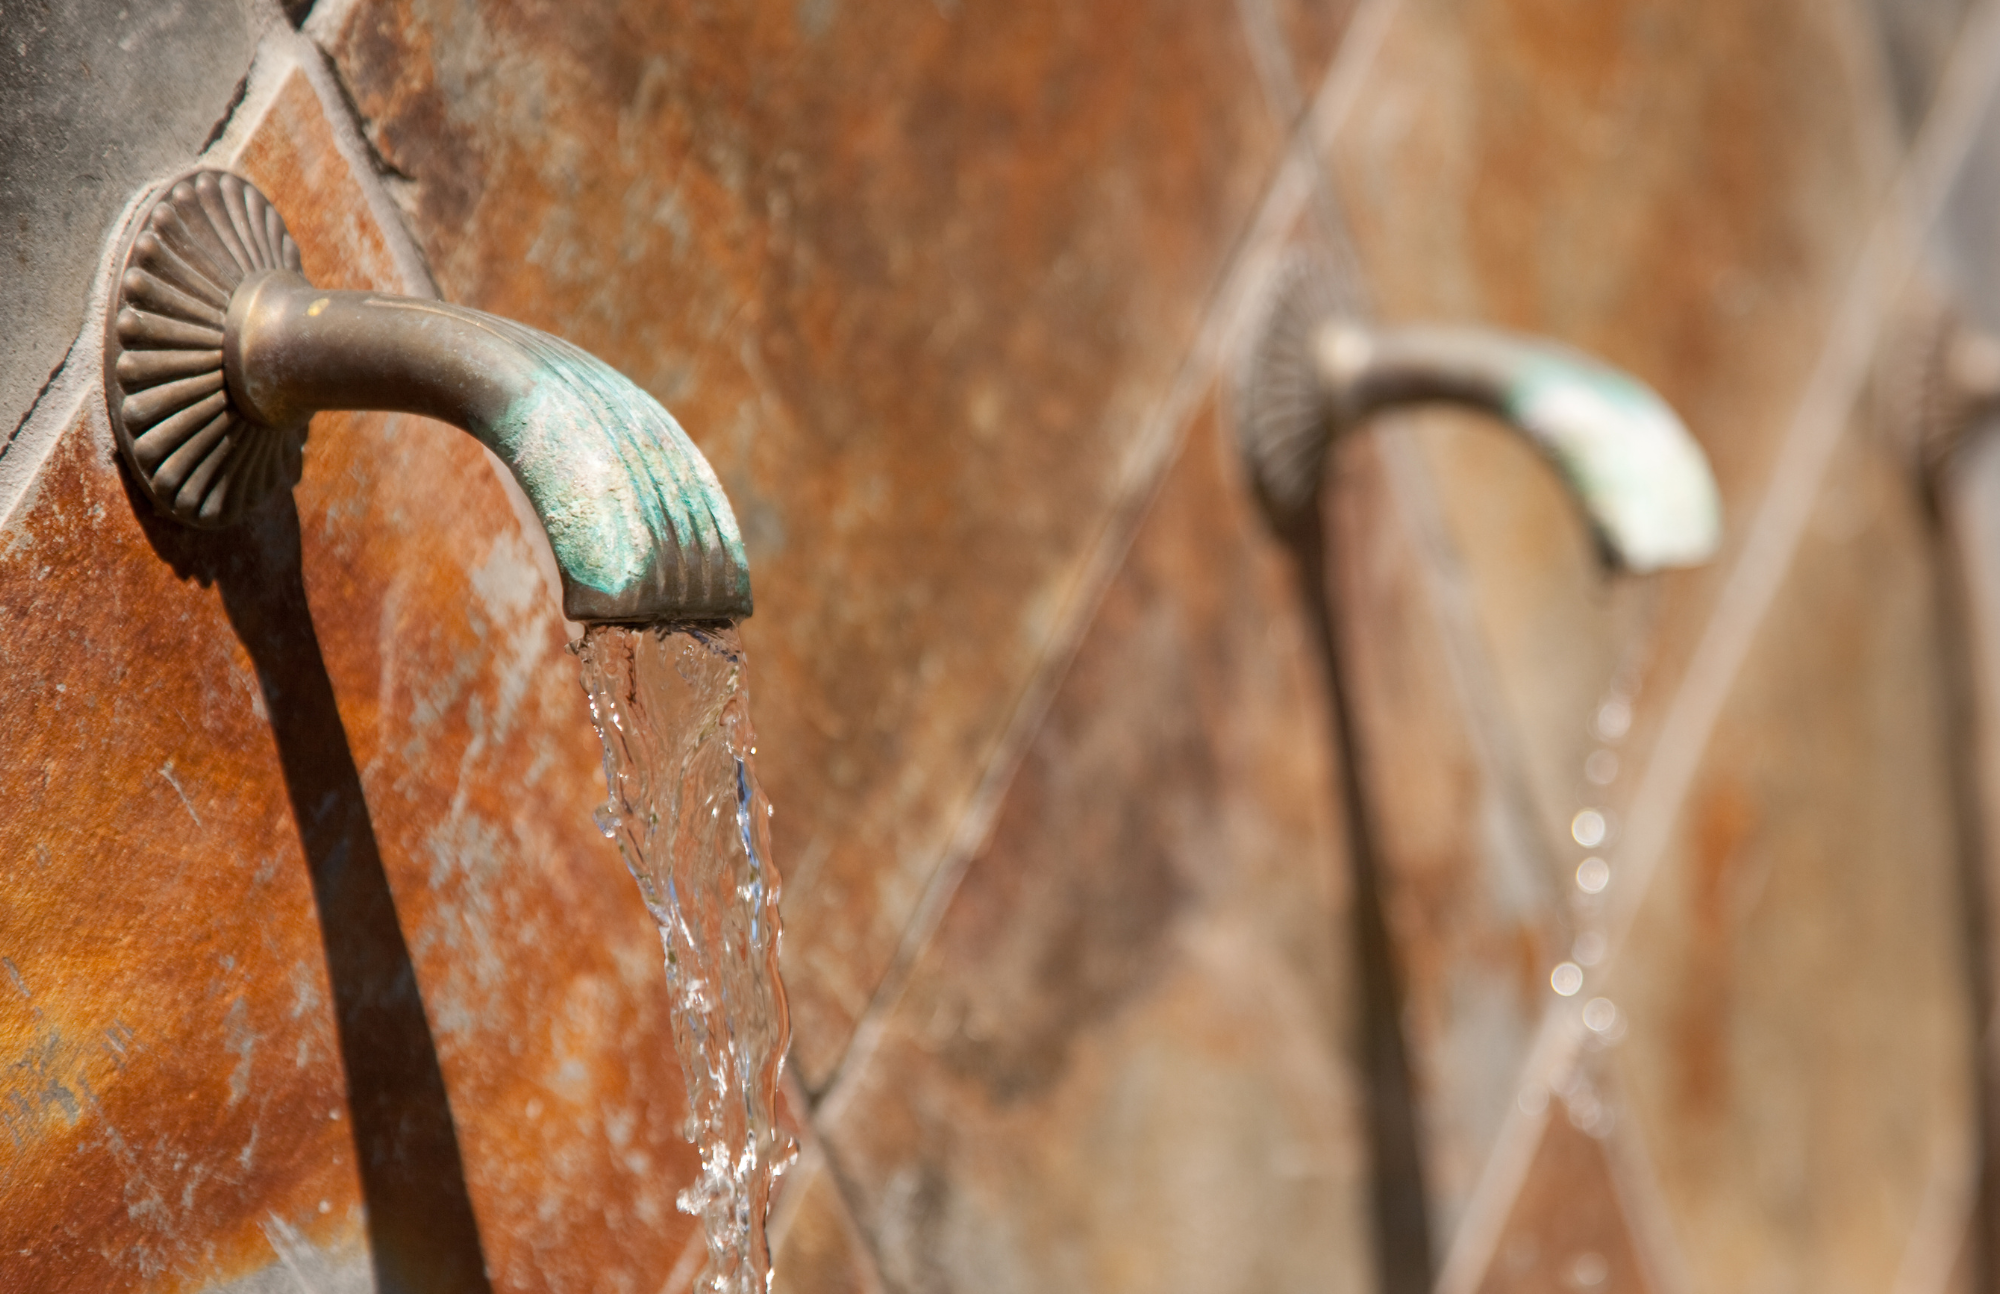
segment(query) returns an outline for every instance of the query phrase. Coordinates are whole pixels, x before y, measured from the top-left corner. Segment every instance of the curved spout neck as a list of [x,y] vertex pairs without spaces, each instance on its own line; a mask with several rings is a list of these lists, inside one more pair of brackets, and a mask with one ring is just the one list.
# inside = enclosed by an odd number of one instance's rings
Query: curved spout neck
[[330,408],[395,410],[431,417],[466,429],[507,463],[541,518],[564,577],[566,613],[578,620],[738,619],[751,613],[747,563],[733,516],[711,470],[670,414],[647,394],[581,349],[511,321],[439,302],[357,291],[320,291],[289,270],[266,270],[246,278],[232,296],[225,323],[223,356],[229,391],[252,419],[283,427]]
[[1336,431],[1389,408],[1428,402],[1454,403],[1486,412],[1526,437],[1556,468],[1588,520],[1608,560],[1636,573],[1698,564],[1712,556],[1720,540],[1720,500],[1706,457],[1673,410],[1646,385],[1607,364],[1557,343],[1482,328],[1434,326],[1371,328],[1343,318],[1322,323],[1313,340],[1325,404]]

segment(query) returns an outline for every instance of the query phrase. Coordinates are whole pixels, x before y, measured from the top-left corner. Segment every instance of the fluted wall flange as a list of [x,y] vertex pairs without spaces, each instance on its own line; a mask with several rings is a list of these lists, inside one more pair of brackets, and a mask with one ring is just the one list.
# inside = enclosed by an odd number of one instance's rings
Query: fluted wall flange
[[259,269],[301,270],[298,249],[277,212],[256,189],[230,174],[199,169],[164,187],[134,226],[120,260],[106,327],[105,381],[109,420],[122,453],[146,493],[161,510],[186,524],[207,528],[227,527],[276,490],[298,482],[307,424],[272,428],[247,417],[231,397],[223,374],[224,323],[232,293],[245,276]]

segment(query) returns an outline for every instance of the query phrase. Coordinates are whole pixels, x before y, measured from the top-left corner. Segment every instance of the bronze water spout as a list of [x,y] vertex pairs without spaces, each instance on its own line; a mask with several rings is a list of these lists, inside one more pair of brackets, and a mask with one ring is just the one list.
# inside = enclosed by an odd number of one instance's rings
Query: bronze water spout
[[114,436],[144,490],[161,511],[191,526],[225,527],[300,475],[308,419],[323,409],[392,410],[435,418],[468,430],[507,464],[540,518],[562,573],[565,615],[582,622],[737,620],[753,610],[747,562],[733,513],[709,465],[668,412],[638,386],[576,346],[521,324],[447,303],[373,292],[320,290],[303,278],[297,248],[278,213],[257,189],[233,175],[202,169],[166,186],[134,229],[124,250],[106,335],[106,394]]

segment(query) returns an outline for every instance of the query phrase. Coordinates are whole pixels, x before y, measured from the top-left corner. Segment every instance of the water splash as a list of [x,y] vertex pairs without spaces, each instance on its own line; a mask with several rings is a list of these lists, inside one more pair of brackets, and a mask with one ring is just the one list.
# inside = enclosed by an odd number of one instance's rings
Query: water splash
[[703,1219],[709,1261],[695,1287],[706,1294],[768,1294],[772,1272],[765,1225],[774,1184],[795,1153],[790,1138],[775,1123],[777,1088],[789,1035],[788,1013],[779,974],[778,877],[770,861],[767,803],[755,778],[743,649],[734,629],[631,628],[598,624],[575,647],[603,748],[609,801],[598,813],[598,826],[616,842],[660,930],[674,1003],[673,1034],[690,1101],[688,1136],[700,1155],[700,1177],[678,1199],[680,1209]]

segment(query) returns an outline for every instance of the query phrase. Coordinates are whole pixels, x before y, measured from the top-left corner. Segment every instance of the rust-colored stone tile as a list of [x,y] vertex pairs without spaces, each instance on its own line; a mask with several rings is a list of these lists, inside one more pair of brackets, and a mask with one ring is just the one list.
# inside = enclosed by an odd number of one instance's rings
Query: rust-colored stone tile
[[71,428],[0,547],[0,720],[8,735],[0,841],[8,881],[0,890],[0,1112],[0,1287],[39,1291],[168,1290],[274,1262],[264,1226],[275,1221],[326,1251],[353,1248],[362,1228],[354,1146],[313,897],[270,727],[260,715],[255,664],[230,629],[219,590],[180,578],[150,547],[108,456],[108,445],[85,424]]
[[1559,1101],[1549,1114],[1534,1157],[1478,1289],[1481,1294],[1541,1294],[1555,1289],[1585,1294],[1649,1294],[1656,1288],[1647,1278],[1639,1244],[1623,1204],[1607,1146],[1599,1138],[1576,1128]]
[[1950,786],[1933,573],[1905,468],[1882,445],[1854,430],[1838,452],[1797,560],[1732,691],[1682,820],[1608,986],[1631,1028],[1619,1065],[1690,1269],[1691,1287],[1711,1291],[1806,1287],[1831,1294],[1889,1288],[1913,1246],[1935,1227],[1936,1200],[1969,1190],[1973,1028]]
[[979,1290],[1363,1290],[1372,1278],[1354,1081],[1346,1060],[1348,923],[1323,692],[1289,569],[1252,514],[1232,460],[1205,415],[1154,503],[1011,787],[989,846],[972,865],[867,1064],[835,1091],[821,1127],[892,1287]]
[[824,1160],[815,1156],[795,1170],[799,1178],[785,1182],[784,1191],[801,1193],[774,1255],[774,1291],[778,1294],[883,1294],[882,1286],[874,1271],[873,1260]]
[[485,7],[434,0],[384,0],[315,20],[411,215],[413,229],[449,297],[547,327],[602,355],[671,405],[715,463],[745,526],[761,612],[749,623],[777,851],[787,870],[787,964],[802,1074],[817,1085],[839,1057],[1046,647],[1119,487],[1121,463],[1188,349],[1202,304],[1274,161],[1279,141],[1232,5],[1068,5],[969,0],[950,5],[552,3]]
[[1291,59],[1291,67],[1303,107],[1309,104],[1325,79],[1360,0],[1263,0]]
[[[384,233],[372,217],[360,187],[333,138],[323,104],[305,73],[294,66],[272,74],[276,81],[266,101],[256,107],[253,123],[228,166],[254,183],[274,202],[299,246],[304,274],[316,285],[332,288],[408,291],[414,287],[402,282]],[[279,57],[267,57],[266,64],[283,64]]]
[[[11,736],[0,774],[12,806],[0,827],[10,877],[0,907],[0,1042],[11,1075],[0,1103],[11,1141],[0,1177],[0,1288],[50,1290],[203,1288],[280,1263],[306,1270],[372,1268],[385,1288],[657,1291],[691,1231],[672,1198],[692,1174],[657,937],[629,878],[590,818],[603,793],[598,749],[553,594],[489,457],[463,433],[414,418],[325,415],[316,420],[298,493],[236,531],[199,536],[133,511],[97,411],[61,442],[0,547],[0,724]],[[317,281],[351,286],[393,283],[389,259],[307,81],[280,75],[235,163],[279,204]]]
[[1977,1257],[1976,1238],[1969,1227],[1966,1233],[1959,1238],[1945,1281],[1941,1289],[1941,1294],[1977,1294],[1979,1283],[1976,1277]]
[[[1493,660],[1502,704],[1517,726],[1548,837],[1560,842],[1573,812],[1600,795],[1615,808],[1624,804],[1728,563],[1768,482],[1771,463],[1898,154],[1872,31],[1854,9],[1801,0],[1747,6],[1726,0],[1626,0],[1578,7],[1559,0],[1411,0],[1402,9],[1329,161],[1380,311],[1389,318],[1476,321],[1552,336],[1600,354],[1655,385],[1683,415],[1716,465],[1730,539],[1723,561],[1701,572],[1658,577],[1654,592],[1600,575],[1574,511],[1536,455],[1489,425],[1441,414],[1419,420],[1419,440]],[[1634,728],[1621,753],[1627,774],[1602,793],[1582,783],[1591,715],[1614,676],[1638,662]]]

